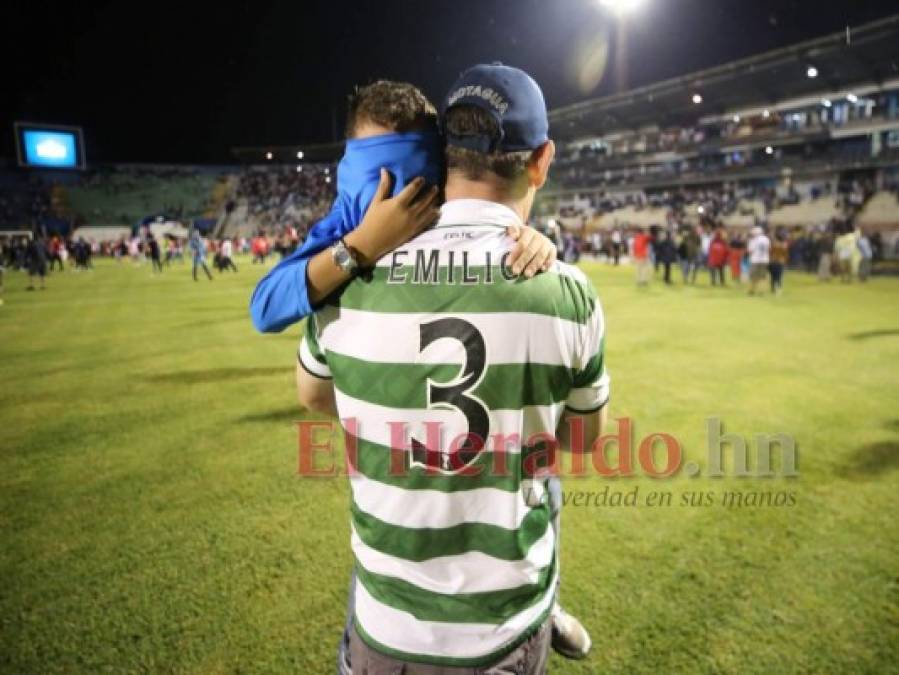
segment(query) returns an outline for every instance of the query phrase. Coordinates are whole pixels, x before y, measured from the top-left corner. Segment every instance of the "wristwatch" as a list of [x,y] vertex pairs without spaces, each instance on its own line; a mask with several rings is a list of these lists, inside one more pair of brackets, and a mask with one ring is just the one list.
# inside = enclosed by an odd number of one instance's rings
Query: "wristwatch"
[[360,267],[356,252],[350,247],[346,245],[343,239],[339,239],[331,248],[331,254],[334,264],[343,271],[351,276],[356,276],[360,269]]

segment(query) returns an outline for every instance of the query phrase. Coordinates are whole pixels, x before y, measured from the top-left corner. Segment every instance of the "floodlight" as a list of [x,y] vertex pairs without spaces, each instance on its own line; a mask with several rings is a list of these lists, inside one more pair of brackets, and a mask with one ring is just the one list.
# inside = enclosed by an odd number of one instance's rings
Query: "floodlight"
[[734,123],[739,124],[741,120],[741,119],[740,115],[736,114],[732,118]]
[[771,155],[775,152],[774,151],[773,147],[769,145],[770,146],[766,146],[765,151],[766,154]]
[[852,103],[856,103],[858,100],[858,96],[853,93],[849,93],[846,97],[849,102]]
[[821,103],[825,108],[829,108],[832,106],[832,102],[829,99],[825,98],[826,99],[822,99]]
[[812,79],[817,77],[818,75],[818,69],[814,66],[809,66],[807,69],[807,77]]
[[303,151],[298,151],[296,155],[297,157],[297,159],[303,159],[304,155]]
[[601,4],[611,11],[620,16],[633,13],[643,5],[645,0],[600,0],[600,4]]
[[272,152],[266,152],[265,156],[267,160],[271,160],[273,157],[273,156]]
[[762,114],[765,119],[769,118],[771,113],[770,112],[768,109],[765,109]]
[[694,104],[698,104],[702,103],[703,99],[701,95],[698,93],[694,93],[692,97],[692,101]]

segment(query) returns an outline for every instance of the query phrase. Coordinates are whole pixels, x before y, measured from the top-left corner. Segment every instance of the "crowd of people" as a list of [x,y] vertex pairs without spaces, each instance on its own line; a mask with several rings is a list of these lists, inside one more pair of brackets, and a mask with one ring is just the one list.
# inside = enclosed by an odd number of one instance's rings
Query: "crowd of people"
[[219,168],[148,166],[101,166],[60,178],[38,172],[25,177],[18,173],[0,171],[0,231],[44,229],[61,232],[74,230],[86,224],[130,225],[144,217],[155,214],[171,221],[190,221],[200,218],[231,216],[240,204],[245,204],[246,210],[241,212],[251,225],[271,231],[287,227],[302,229],[307,222],[317,220],[328,211],[335,191],[334,166],[326,164],[311,163],[306,165]]
[[827,227],[785,229],[754,226],[748,231],[716,225],[687,225],[679,227],[616,228],[604,233],[596,231],[583,238],[568,231],[556,234],[562,259],[574,263],[584,253],[618,265],[625,256],[635,264],[637,285],[646,286],[658,275],[665,284],[675,283],[671,270],[680,269],[683,284],[695,284],[700,270],[708,271],[711,286],[727,286],[729,277],[732,284],[748,283],[751,295],[760,292],[762,283],[767,279],[772,293],[782,292],[784,272],[788,268],[815,273],[822,282],[837,277],[847,283],[855,279],[865,282],[870,275],[873,262],[882,256],[882,240],[879,232],[869,236],[860,228],[846,223],[834,223]]
[[568,188],[602,185],[627,185],[753,169],[770,170],[775,167],[839,164],[849,165],[872,158],[872,150],[879,158],[899,156],[899,148],[872,146],[871,137],[864,134],[830,138],[828,143],[794,142],[798,138],[805,140],[810,133],[816,134],[856,122],[895,119],[899,92],[889,91],[849,100],[835,100],[822,107],[815,102],[789,110],[765,110],[746,115],[708,119],[698,124],[664,128],[646,127],[635,130],[621,129],[605,137],[572,144],[560,151],[553,179],[556,183]]
[[[832,199],[835,211],[844,222],[856,217],[865,202],[878,190],[871,178],[858,178],[838,184],[828,181],[807,184],[798,189],[793,184],[779,188],[761,183],[736,186],[729,184],[714,188],[684,188],[646,192],[642,191],[616,192],[601,191],[576,205],[561,205],[558,212],[559,217],[578,221],[582,227],[598,216],[628,208],[638,212],[649,209],[664,209],[665,226],[681,225],[691,214],[699,214],[703,220],[717,221],[736,214],[750,216],[755,220],[754,224],[763,226],[772,212],[785,206],[798,204],[803,200]],[[881,187],[899,195],[899,186],[890,184]]]
[[874,118],[879,111],[889,110],[899,97],[899,91],[873,95],[868,99],[853,102],[839,101],[829,109],[814,105],[788,111],[764,110],[749,116],[739,116],[709,121],[702,124],[634,131],[617,135],[612,139],[575,146],[559,158],[560,164],[645,153],[688,151],[709,143],[792,135],[798,131],[820,130],[830,127],[839,127],[854,121]]
[[41,236],[4,236],[0,235],[0,270],[19,270],[29,273],[29,290],[35,290],[35,280],[41,289],[45,288],[45,277],[55,270],[61,272],[68,267],[75,271],[89,270],[93,268],[92,257],[98,249],[82,237],[66,239],[58,236],[47,237]]
[[112,258],[120,264],[129,261],[134,265],[149,264],[153,274],[160,274],[175,263],[186,264],[188,257],[192,262],[193,279],[198,280],[198,271],[203,271],[210,280],[214,278],[206,261],[211,256],[213,269],[219,272],[239,272],[233,256],[238,253],[252,256],[252,264],[266,264],[270,256],[276,253],[281,259],[292,253],[302,242],[308,226],[299,230],[291,225],[283,225],[270,234],[261,229],[252,237],[217,238],[204,236],[194,227],[187,238],[170,234],[155,236],[149,227],[141,227],[133,235],[100,242],[77,236],[48,235],[36,229],[31,235],[0,235],[0,275],[5,270],[22,271],[29,275],[29,290],[45,287],[46,276],[54,272],[94,270],[92,259],[96,256]]
[[251,168],[239,174],[236,186],[226,206],[226,211],[231,214],[240,200],[246,200],[249,216],[253,216],[259,226],[268,229],[287,227],[300,228],[310,219],[317,220],[327,212],[333,199],[334,191],[332,168],[328,166],[309,165],[304,167],[298,164],[298,167],[279,167]]

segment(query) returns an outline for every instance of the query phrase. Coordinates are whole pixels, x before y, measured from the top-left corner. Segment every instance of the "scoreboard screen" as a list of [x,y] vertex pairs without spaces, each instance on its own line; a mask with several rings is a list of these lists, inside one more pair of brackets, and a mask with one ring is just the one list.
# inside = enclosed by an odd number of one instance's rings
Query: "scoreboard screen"
[[15,128],[18,162],[21,167],[64,169],[84,169],[83,135],[80,128],[74,127],[48,126],[16,122]]

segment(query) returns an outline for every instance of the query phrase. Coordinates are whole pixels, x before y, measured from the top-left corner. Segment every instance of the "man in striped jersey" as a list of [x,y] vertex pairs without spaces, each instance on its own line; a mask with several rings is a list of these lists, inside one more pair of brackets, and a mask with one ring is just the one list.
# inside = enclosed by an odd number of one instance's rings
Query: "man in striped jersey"
[[352,547],[356,559],[355,620],[350,646],[353,673],[545,673],[558,573],[557,538],[544,467],[557,430],[564,445],[568,417],[581,418],[587,448],[599,433],[609,388],[603,360],[603,319],[595,292],[580,271],[562,264],[530,281],[517,278],[506,266],[511,245],[506,226],[527,221],[536,191],[544,184],[553,155],[542,94],[531,77],[513,67],[477,66],[463,74],[446,100],[444,126],[448,145],[446,199],[438,224],[379,261],[358,260],[352,251],[335,251],[335,264],[375,268],[313,314],[300,349],[302,399],[341,417],[352,439]]

